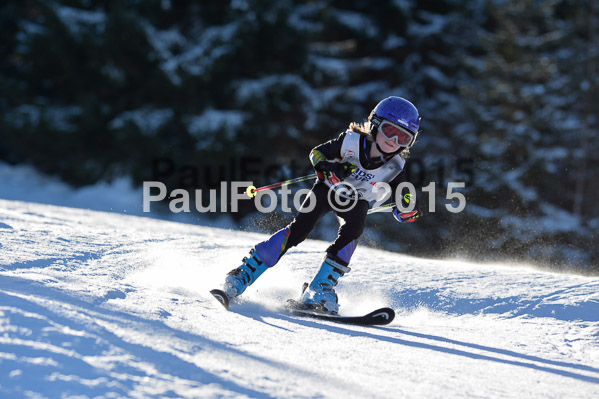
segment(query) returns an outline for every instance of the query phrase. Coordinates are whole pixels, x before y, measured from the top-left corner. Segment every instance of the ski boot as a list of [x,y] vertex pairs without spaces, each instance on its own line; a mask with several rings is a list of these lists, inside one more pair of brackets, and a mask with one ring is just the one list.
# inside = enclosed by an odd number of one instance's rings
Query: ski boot
[[253,249],[250,252],[250,256],[243,258],[242,263],[238,268],[232,270],[228,273],[224,283],[223,290],[229,299],[242,294],[248,286],[252,284],[268,267],[260,259]]
[[338,298],[334,288],[337,284],[339,278],[351,270],[348,266],[341,263],[340,259],[333,259],[332,255],[327,255],[318,272],[310,284],[305,283],[303,289],[303,293],[300,300],[308,308],[318,312],[326,313],[336,315],[339,310]]

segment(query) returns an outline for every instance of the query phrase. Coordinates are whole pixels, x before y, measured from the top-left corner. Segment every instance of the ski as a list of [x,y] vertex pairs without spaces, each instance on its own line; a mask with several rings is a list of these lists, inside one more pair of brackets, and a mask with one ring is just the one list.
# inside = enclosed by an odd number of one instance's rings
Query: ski
[[301,302],[291,299],[287,300],[287,309],[292,313],[296,315],[310,317],[347,324],[366,325],[385,325],[391,323],[395,317],[395,313],[393,309],[385,307],[375,310],[365,315],[359,316],[346,316],[323,313],[312,310]]
[[[366,325],[385,325],[391,323],[395,317],[395,313],[393,309],[385,307],[375,310],[365,315],[359,316],[349,316],[335,315],[314,311],[301,302],[289,298],[286,306],[287,310],[296,315],[315,318],[347,324]],[[213,289],[210,292],[214,297],[225,309],[229,310],[229,299],[225,292],[219,289]]]
[[224,307],[227,311],[229,308],[229,299],[225,292],[219,289],[214,289],[209,292],[216,298],[216,299],[220,304],[224,306]]

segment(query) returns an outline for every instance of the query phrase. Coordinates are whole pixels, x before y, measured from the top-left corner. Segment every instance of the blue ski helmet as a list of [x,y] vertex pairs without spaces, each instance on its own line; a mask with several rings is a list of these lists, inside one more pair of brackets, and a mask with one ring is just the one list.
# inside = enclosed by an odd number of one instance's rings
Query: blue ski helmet
[[416,140],[418,134],[420,119],[419,113],[416,107],[409,101],[401,97],[391,96],[380,101],[372,111],[369,119],[371,123],[373,136],[375,135],[378,128],[383,119],[387,120],[404,128],[414,135],[414,139],[408,147],[412,146]]

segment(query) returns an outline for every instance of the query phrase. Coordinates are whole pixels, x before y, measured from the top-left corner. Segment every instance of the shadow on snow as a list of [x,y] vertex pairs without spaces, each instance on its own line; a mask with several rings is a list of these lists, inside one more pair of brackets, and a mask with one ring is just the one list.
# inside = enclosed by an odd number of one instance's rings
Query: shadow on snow
[[[239,308],[232,309],[235,313],[278,328],[284,328],[268,322],[264,318],[276,319],[312,328],[324,329],[332,333],[369,338],[380,341],[453,355],[478,360],[483,360],[545,372],[592,383],[599,384],[599,369],[585,365],[545,359],[535,356],[524,354],[509,350],[465,342],[434,335],[417,333],[390,326],[365,327],[357,326],[348,326],[329,321],[319,321],[283,313],[278,313],[258,304],[243,303]],[[399,336],[407,336],[436,342],[434,343],[426,343],[406,339]],[[385,331],[397,335],[397,337],[378,334],[373,331]],[[597,376],[581,375],[580,371],[595,373]],[[463,347],[461,349],[446,347],[441,344]],[[504,358],[498,356],[509,357]]]
[[[43,395],[56,396],[73,394],[95,396],[111,392],[120,396],[127,396],[138,388],[143,393],[144,378],[150,377],[162,380],[160,386],[166,386],[175,379],[182,380],[185,388],[191,390],[213,384],[222,387],[222,391],[228,391],[257,398],[273,398],[269,394],[244,387],[205,370],[197,365],[163,349],[154,349],[143,343],[134,343],[119,336],[112,331],[123,328],[137,330],[142,334],[146,332],[158,332],[156,339],[166,336],[193,344],[192,350],[184,355],[194,355],[204,350],[223,351],[249,361],[254,361],[271,367],[288,369],[292,366],[254,355],[202,336],[171,328],[160,321],[146,319],[129,314],[104,308],[94,300],[87,301],[54,289],[15,277],[1,276],[0,281],[0,314],[9,328],[1,341],[0,350],[3,354],[0,364],[0,374],[11,378],[2,378],[2,390],[5,394],[16,395],[37,391]],[[179,395],[167,388],[166,392],[153,392],[161,396]],[[293,369],[297,374],[310,374],[307,370]],[[172,351],[182,352],[178,347]]]

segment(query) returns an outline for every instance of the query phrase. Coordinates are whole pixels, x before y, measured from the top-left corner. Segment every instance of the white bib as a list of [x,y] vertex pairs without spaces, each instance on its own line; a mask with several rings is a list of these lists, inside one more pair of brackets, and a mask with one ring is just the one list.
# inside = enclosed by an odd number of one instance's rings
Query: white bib
[[367,201],[381,201],[385,196],[390,197],[389,186],[379,184],[382,183],[388,183],[396,177],[404,169],[405,161],[398,153],[377,169],[369,170],[364,169],[359,160],[361,135],[358,133],[348,130],[346,135],[342,144],[341,153],[342,157],[340,162],[349,162],[355,164],[357,169],[340,183],[333,185],[325,179],[325,183],[334,189],[341,197],[354,199],[357,192],[358,199],[363,199]]

